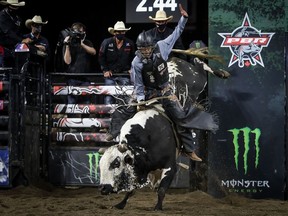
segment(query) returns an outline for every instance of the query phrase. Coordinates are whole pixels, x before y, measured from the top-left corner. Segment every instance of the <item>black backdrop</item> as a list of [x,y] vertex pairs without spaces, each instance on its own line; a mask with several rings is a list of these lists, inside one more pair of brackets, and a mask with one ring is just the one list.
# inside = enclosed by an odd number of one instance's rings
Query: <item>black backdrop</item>
[[[103,39],[112,35],[107,32],[108,27],[113,27],[116,22],[121,20],[125,22],[126,18],[126,0],[116,0],[97,1],[92,2],[87,0],[79,1],[72,1],[62,0],[58,1],[32,0],[25,0],[26,4],[19,12],[24,21],[27,19],[31,19],[35,15],[40,15],[44,21],[48,20],[48,24],[43,29],[42,33],[49,41],[52,53],[51,58],[53,60],[59,33],[64,29],[71,26],[71,24],[77,21],[84,23],[87,27],[87,38],[93,42],[97,51]],[[193,5],[189,0],[187,11],[191,16],[182,35],[184,45],[188,48],[190,43],[194,40],[198,40],[200,39],[207,43],[208,32],[208,0],[194,0]],[[132,27],[126,36],[135,41],[139,33],[144,30],[154,27],[154,25],[147,16],[147,23],[132,23],[134,24],[125,23],[127,27]],[[54,70],[53,61],[50,61],[48,68],[49,72]],[[98,73],[99,68],[96,56],[95,59],[95,69]],[[176,23],[169,23],[173,27]],[[194,18],[192,18],[192,11],[194,14]]]

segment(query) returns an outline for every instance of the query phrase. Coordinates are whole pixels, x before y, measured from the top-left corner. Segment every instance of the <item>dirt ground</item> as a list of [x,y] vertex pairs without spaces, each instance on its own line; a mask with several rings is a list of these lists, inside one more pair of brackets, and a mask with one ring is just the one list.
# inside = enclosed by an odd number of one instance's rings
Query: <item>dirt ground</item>
[[124,197],[124,193],[116,194],[105,196],[101,195],[98,188],[94,187],[71,188],[55,187],[46,185],[45,187],[27,186],[19,186],[12,188],[0,189],[0,216],[40,216],[44,215],[49,216],[63,216],[114,215],[118,216],[122,214],[126,216],[143,215],[182,215],[205,216],[288,216],[288,201],[274,200],[257,200],[234,196],[229,196],[220,199],[214,198],[206,193],[199,191],[190,192],[182,189],[170,189],[166,195],[163,206],[163,211],[152,211],[157,197],[155,191],[148,188],[137,190],[135,195],[131,197],[127,205],[124,210],[119,210],[111,207],[119,202]]

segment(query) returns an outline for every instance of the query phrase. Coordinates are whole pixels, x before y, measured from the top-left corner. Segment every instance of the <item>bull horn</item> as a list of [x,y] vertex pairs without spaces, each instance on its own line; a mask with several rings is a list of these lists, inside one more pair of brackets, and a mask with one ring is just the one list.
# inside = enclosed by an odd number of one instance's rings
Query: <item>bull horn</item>
[[189,56],[192,55],[196,56],[196,57],[208,59],[217,61],[221,63],[222,64],[226,63],[225,62],[223,57],[219,55],[213,55],[209,54],[209,52],[208,47],[204,47],[202,48],[190,48],[186,50],[176,49],[172,49],[172,52],[184,54]]
[[104,152],[108,149],[106,148],[100,148],[98,151],[98,153],[103,154],[104,154]]
[[118,150],[122,153],[126,152],[128,149],[128,148],[127,144],[118,144]]

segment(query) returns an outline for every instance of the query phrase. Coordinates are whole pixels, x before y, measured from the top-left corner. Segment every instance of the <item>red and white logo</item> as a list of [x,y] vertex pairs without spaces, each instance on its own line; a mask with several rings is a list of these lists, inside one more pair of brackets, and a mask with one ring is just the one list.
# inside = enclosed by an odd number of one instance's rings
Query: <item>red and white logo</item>
[[276,33],[263,33],[259,30],[251,26],[249,18],[247,13],[246,13],[243,21],[242,26],[238,27],[231,33],[217,33],[224,39],[220,47],[229,47],[232,54],[228,67],[229,67],[238,62],[238,66],[242,68],[243,67],[255,66],[257,63],[264,67],[264,64],[261,55],[262,48],[268,46],[272,37]]

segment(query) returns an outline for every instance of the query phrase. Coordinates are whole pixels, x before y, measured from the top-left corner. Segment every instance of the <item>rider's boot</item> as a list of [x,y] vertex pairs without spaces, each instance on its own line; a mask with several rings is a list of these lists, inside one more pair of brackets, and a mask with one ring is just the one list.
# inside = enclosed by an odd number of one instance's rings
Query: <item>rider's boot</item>
[[177,131],[181,140],[182,145],[184,150],[183,155],[190,158],[191,160],[200,162],[203,160],[196,154],[195,150],[197,142],[196,141],[196,137],[193,137],[191,129],[189,129],[177,126]]

